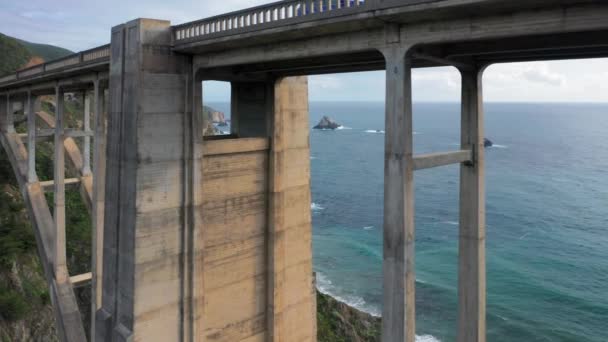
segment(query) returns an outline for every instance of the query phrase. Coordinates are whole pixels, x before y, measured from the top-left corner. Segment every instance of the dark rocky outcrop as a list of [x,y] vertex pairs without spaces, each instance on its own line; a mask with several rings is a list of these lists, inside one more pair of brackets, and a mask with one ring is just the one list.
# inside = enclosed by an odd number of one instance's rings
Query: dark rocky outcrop
[[334,121],[334,120],[327,116],[323,116],[323,117],[316,126],[313,127],[313,129],[329,129],[334,130],[340,127],[341,127],[341,125]]
[[484,138],[484,147],[489,147],[493,146],[493,142],[490,140],[486,138]]

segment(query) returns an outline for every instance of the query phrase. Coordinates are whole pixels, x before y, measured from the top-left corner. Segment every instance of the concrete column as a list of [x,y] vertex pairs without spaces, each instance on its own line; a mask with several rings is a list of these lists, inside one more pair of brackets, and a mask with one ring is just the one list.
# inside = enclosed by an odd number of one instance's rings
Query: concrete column
[[231,102],[231,123],[232,133],[237,133],[239,137],[260,137],[269,136],[269,131],[268,118],[272,118],[272,105],[273,97],[272,99],[273,87],[272,82],[233,82],[231,87],[232,91]]
[[108,121],[104,230],[103,243],[103,286],[102,305],[97,314],[97,341],[183,341],[187,338],[184,284],[188,280],[183,265],[188,252],[185,237],[185,179],[187,163],[184,148],[184,120],[188,115],[188,84],[191,71],[190,57],[173,53],[171,49],[171,30],[169,21],[138,19],[112,29],[110,72],[110,107]]
[[461,70],[462,84],[461,144],[461,149],[472,149],[474,158],[473,163],[461,164],[460,175],[460,217],[459,240],[459,312],[458,335],[458,342],[486,342],[486,322],[485,318],[486,296],[485,241],[485,200],[484,167],[484,138],[483,115],[482,80],[482,70],[472,68],[465,70]]
[[413,151],[411,61],[406,55],[407,49],[399,43],[398,30],[394,30],[395,37],[390,37],[389,46],[383,51],[386,61],[386,93],[384,191],[383,262],[383,287],[382,342],[415,342],[415,292],[414,231]]
[[8,93],[0,95],[0,130],[4,132],[8,132],[9,130],[8,125],[9,127],[9,97]]
[[[84,137],[83,150],[83,165],[82,172],[83,176],[87,176],[91,174],[91,163],[90,159],[91,153],[91,139],[88,135]],[[86,133],[91,131],[90,123],[91,103],[90,93],[85,91],[83,94],[84,106],[84,126],[83,128]]]
[[270,154],[269,187],[270,202],[268,246],[268,305],[267,316],[269,341],[279,342],[300,341],[316,341],[316,304],[312,273],[311,217],[310,212],[310,155],[308,111],[308,83],[306,77],[290,77],[277,80],[274,87],[274,112]]
[[106,143],[106,114],[104,90],[101,86],[100,81],[96,80],[94,83],[93,98],[93,109],[95,121],[94,151],[93,170],[93,186],[92,219],[93,228],[92,237],[92,272],[91,333],[92,340],[95,340],[96,322],[95,316],[97,311],[101,306],[102,290],[103,252],[104,210],[105,192]]
[[55,276],[59,284],[69,280],[69,276],[67,271],[66,252],[65,215],[65,176],[64,123],[64,92],[58,85],[56,88],[56,104],[55,123],[54,146],[54,215],[55,231],[54,258]]
[[34,108],[35,96],[34,97],[29,90],[27,93],[26,105],[24,109],[25,110],[24,114],[27,115],[27,133],[28,169],[27,179],[28,183],[38,182],[38,179],[36,173],[36,115]]

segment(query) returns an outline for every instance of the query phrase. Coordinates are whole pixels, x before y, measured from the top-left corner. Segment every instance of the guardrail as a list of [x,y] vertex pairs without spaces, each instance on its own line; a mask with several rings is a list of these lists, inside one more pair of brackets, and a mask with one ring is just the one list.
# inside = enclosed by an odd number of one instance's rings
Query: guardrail
[[371,0],[288,0],[260,6],[213,17],[173,27],[173,38],[175,43],[184,43],[190,41],[246,32],[266,28],[334,16],[342,13],[346,14],[366,9]]
[[42,64],[18,71],[17,73],[0,77],[0,84],[30,78],[44,73],[50,71],[55,71],[67,68],[93,63],[103,59],[109,59],[110,53],[110,45],[105,45],[74,54]]

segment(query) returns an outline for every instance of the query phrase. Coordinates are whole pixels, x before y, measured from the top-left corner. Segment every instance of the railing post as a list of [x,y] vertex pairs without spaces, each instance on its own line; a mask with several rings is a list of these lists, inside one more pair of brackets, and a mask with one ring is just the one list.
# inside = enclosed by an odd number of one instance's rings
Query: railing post
[[469,149],[473,151],[473,163],[461,164],[460,173],[460,206],[458,294],[459,305],[458,342],[486,342],[485,318],[486,292],[485,253],[485,195],[484,172],[484,139],[483,118],[482,71],[476,68],[461,69],[462,88],[461,149]]
[[64,145],[64,94],[62,89],[57,85],[55,89],[56,97],[55,131],[54,140],[54,221],[55,225],[54,264],[55,276],[58,283],[70,280],[67,272],[66,253],[65,216],[65,186],[64,182],[65,178]]
[[[91,151],[91,139],[89,135],[85,135],[83,145],[83,162],[82,175],[87,176],[91,174],[91,163],[90,159]],[[90,121],[91,103],[89,94],[86,90],[83,94],[84,110],[84,124],[83,126],[84,132],[88,133],[91,132]]]
[[32,183],[38,181],[36,174],[35,164],[36,156],[36,115],[34,109],[34,103],[35,99],[32,99],[31,91],[27,90],[27,95],[26,104],[24,108],[24,112],[27,116],[27,146],[28,168],[27,179],[28,183]]
[[414,220],[413,148],[411,58],[407,55],[408,47],[403,45],[399,36],[399,26],[386,26],[387,46],[383,52],[386,62],[386,97],[384,185],[383,266],[383,287],[382,342],[415,342],[415,276],[414,243],[415,239]]

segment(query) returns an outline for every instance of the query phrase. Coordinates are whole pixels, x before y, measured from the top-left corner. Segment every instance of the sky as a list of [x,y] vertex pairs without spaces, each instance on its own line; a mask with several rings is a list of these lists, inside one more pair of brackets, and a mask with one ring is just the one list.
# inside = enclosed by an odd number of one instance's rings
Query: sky
[[[5,34],[32,42],[56,45],[78,52],[110,42],[110,30],[112,26],[140,17],[170,20],[173,25],[275,1],[271,0],[224,0],[220,1],[204,0],[106,0],[102,1],[80,0],[1,0],[0,5],[0,32]],[[608,102],[608,59],[591,59],[585,60],[500,64],[489,67],[484,74],[484,100],[495,102]],[[384,72],[372,72],[313,76],[309,78],[311,101],[383,101],[385,92]],[[458,72],[449,66],[440,68],[418,69],[413,71],[413,89],[414,101],[433,102],[459,101],[460,79]],[[205,101],[227,101],[228,86],[216,83],[205,86]]]

